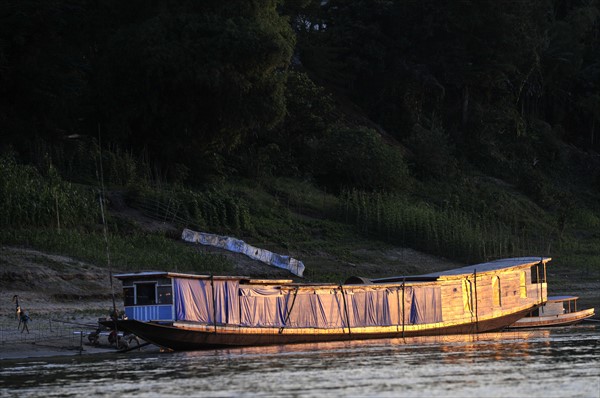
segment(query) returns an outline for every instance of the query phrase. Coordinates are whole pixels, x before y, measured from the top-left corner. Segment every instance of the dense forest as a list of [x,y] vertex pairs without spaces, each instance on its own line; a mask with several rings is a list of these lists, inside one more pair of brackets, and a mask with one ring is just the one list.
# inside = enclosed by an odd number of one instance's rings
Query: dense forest
[[[153,215],[218,233],[232,233],[294,250],[296,242],[331,232],[330,227],[316,226],[300,216],[350,225],[367,236],[464,261],[525,254],[546,255],[561,250],[575,252],[573,241],[594,240],[590,250],[597,252],[600,215],[600,6],[598,0],[278,0],[179,1],[5,0],[0,5],[0,218],[4,242],[30,242],[32,231],[21,232],[22,227],[67,231],[98,223],[97,189],[104,182],[112,190],[125,190],[128,203],[143,210],[156,203]],[[262,192],[281,205],[282,213],[274,215],[260,199]],[[116,235],[129,229],[118,224],[111,229]],[[302,232],[283,232],[275,224]]]

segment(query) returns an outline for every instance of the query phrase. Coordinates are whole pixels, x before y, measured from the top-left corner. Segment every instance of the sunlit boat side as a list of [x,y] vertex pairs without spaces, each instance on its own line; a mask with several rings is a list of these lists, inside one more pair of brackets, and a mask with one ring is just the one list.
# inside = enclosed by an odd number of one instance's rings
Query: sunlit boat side
[[545,304],[533,310],[524,317],[520,319],[510,326],[511,329],[522,328],[533,328],[574,325],[594,316],[595,312],[594,308],[590,308],[581,310],[577,309],[578,296],[550,296]]
[[551,258],[522,257],[494,261],[431,274],[377,279],[351,278],[343,284],[294,283],[290,280],[259,280],[248,277],[196,275],[165,272],[143,272],[116,275],[123,283],[126,319],[117,320],[117,326],[161,347],[174,350],[190,350],[229,347],[439,335],[480,333],[500,330],[512,324],[547,300],[546,265]]

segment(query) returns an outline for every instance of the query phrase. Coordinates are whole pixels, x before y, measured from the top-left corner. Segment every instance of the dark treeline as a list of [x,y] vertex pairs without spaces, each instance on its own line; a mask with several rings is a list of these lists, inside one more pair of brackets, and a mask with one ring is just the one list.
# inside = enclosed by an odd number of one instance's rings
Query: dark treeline
[[[0,225],[11,228],[40,227],[58,231],[85,226],[93,233],[99,217],[96,204],[101,172],[108,187],[125,188],[128,204],[156,217],[217,232],[243,234],[284,246],[312,239],[310,231],[324,231],[303,218],[293,221],[289,209],[295,206],[302,214],[355,225],[361,233],[418,249],[469,261],[502,256],[549,253],[570,238],[583,250],[582,239],[593,235],[599,225],[600,157],[600,0],[200,0],[5,0],[0,5]],[[27,230],[10,238],[17,243],[32,236]],[[113,229],[126,232],[132,226],[114,223]],[[597,243],[589,250],[597,256]]]
[[98,142],[147,161],[169,178],[199,182],[234,175],[254,178],[269,175],[309,178],[332,190],[344,188],[397,192],[410,189],[411,181],[454,178],[474,169],[508,181],[530,191],[539,191],[553,172],[572,167],[590,183],[600,185],[597,154],[600,142],[600,10],[597,0],[336,1],[286,0],[172,1],[6,0],[0,4],[0,125],[2,147],[17,153],[22,161],[37,163],[43,157],[72,156],[82,142]]

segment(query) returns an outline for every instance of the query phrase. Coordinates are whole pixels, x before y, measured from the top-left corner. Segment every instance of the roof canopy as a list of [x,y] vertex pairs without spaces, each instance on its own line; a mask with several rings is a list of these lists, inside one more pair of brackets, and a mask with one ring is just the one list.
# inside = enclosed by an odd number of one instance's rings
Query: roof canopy
[[552,259],[548,257],[520,257],[514,258],[501,259],[489,262],[471,265],[459,268],[449,270],[414,276],[402,276],[374,279],[371,282],[378,283],[384,283],[395,282],[404,280],[409,281],[428,280],[467,275],[471,275],[475,273],[491,272],[501,270],[513,268],[523,268],[542,263],[545,264]]

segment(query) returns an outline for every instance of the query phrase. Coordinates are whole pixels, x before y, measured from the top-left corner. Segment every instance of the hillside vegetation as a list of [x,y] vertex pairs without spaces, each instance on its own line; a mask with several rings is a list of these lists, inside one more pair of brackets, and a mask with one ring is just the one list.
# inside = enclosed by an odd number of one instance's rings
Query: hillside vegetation
[[572,289],[566,278],[597,283],[600,276],[600,99],[600,9],[596,0],[448,1],[236,1],[168,2],[163,1],[7,0],[0,9],[0,244],[35,248],[105,266],[108,252],[112,266],[120,270],[158,269],[221,274],[242,272],[227,255],[196,249],[177,241],[183,227],[241,238],[254,245],[302,259],[307,266],[306,279],[340,282],[350,275],[376,276],[430,271],[429,265],[399,260],[398,250],[415,250],[442,258],[439,266],[517,256],[554,256],[552,277],[558,289]]

